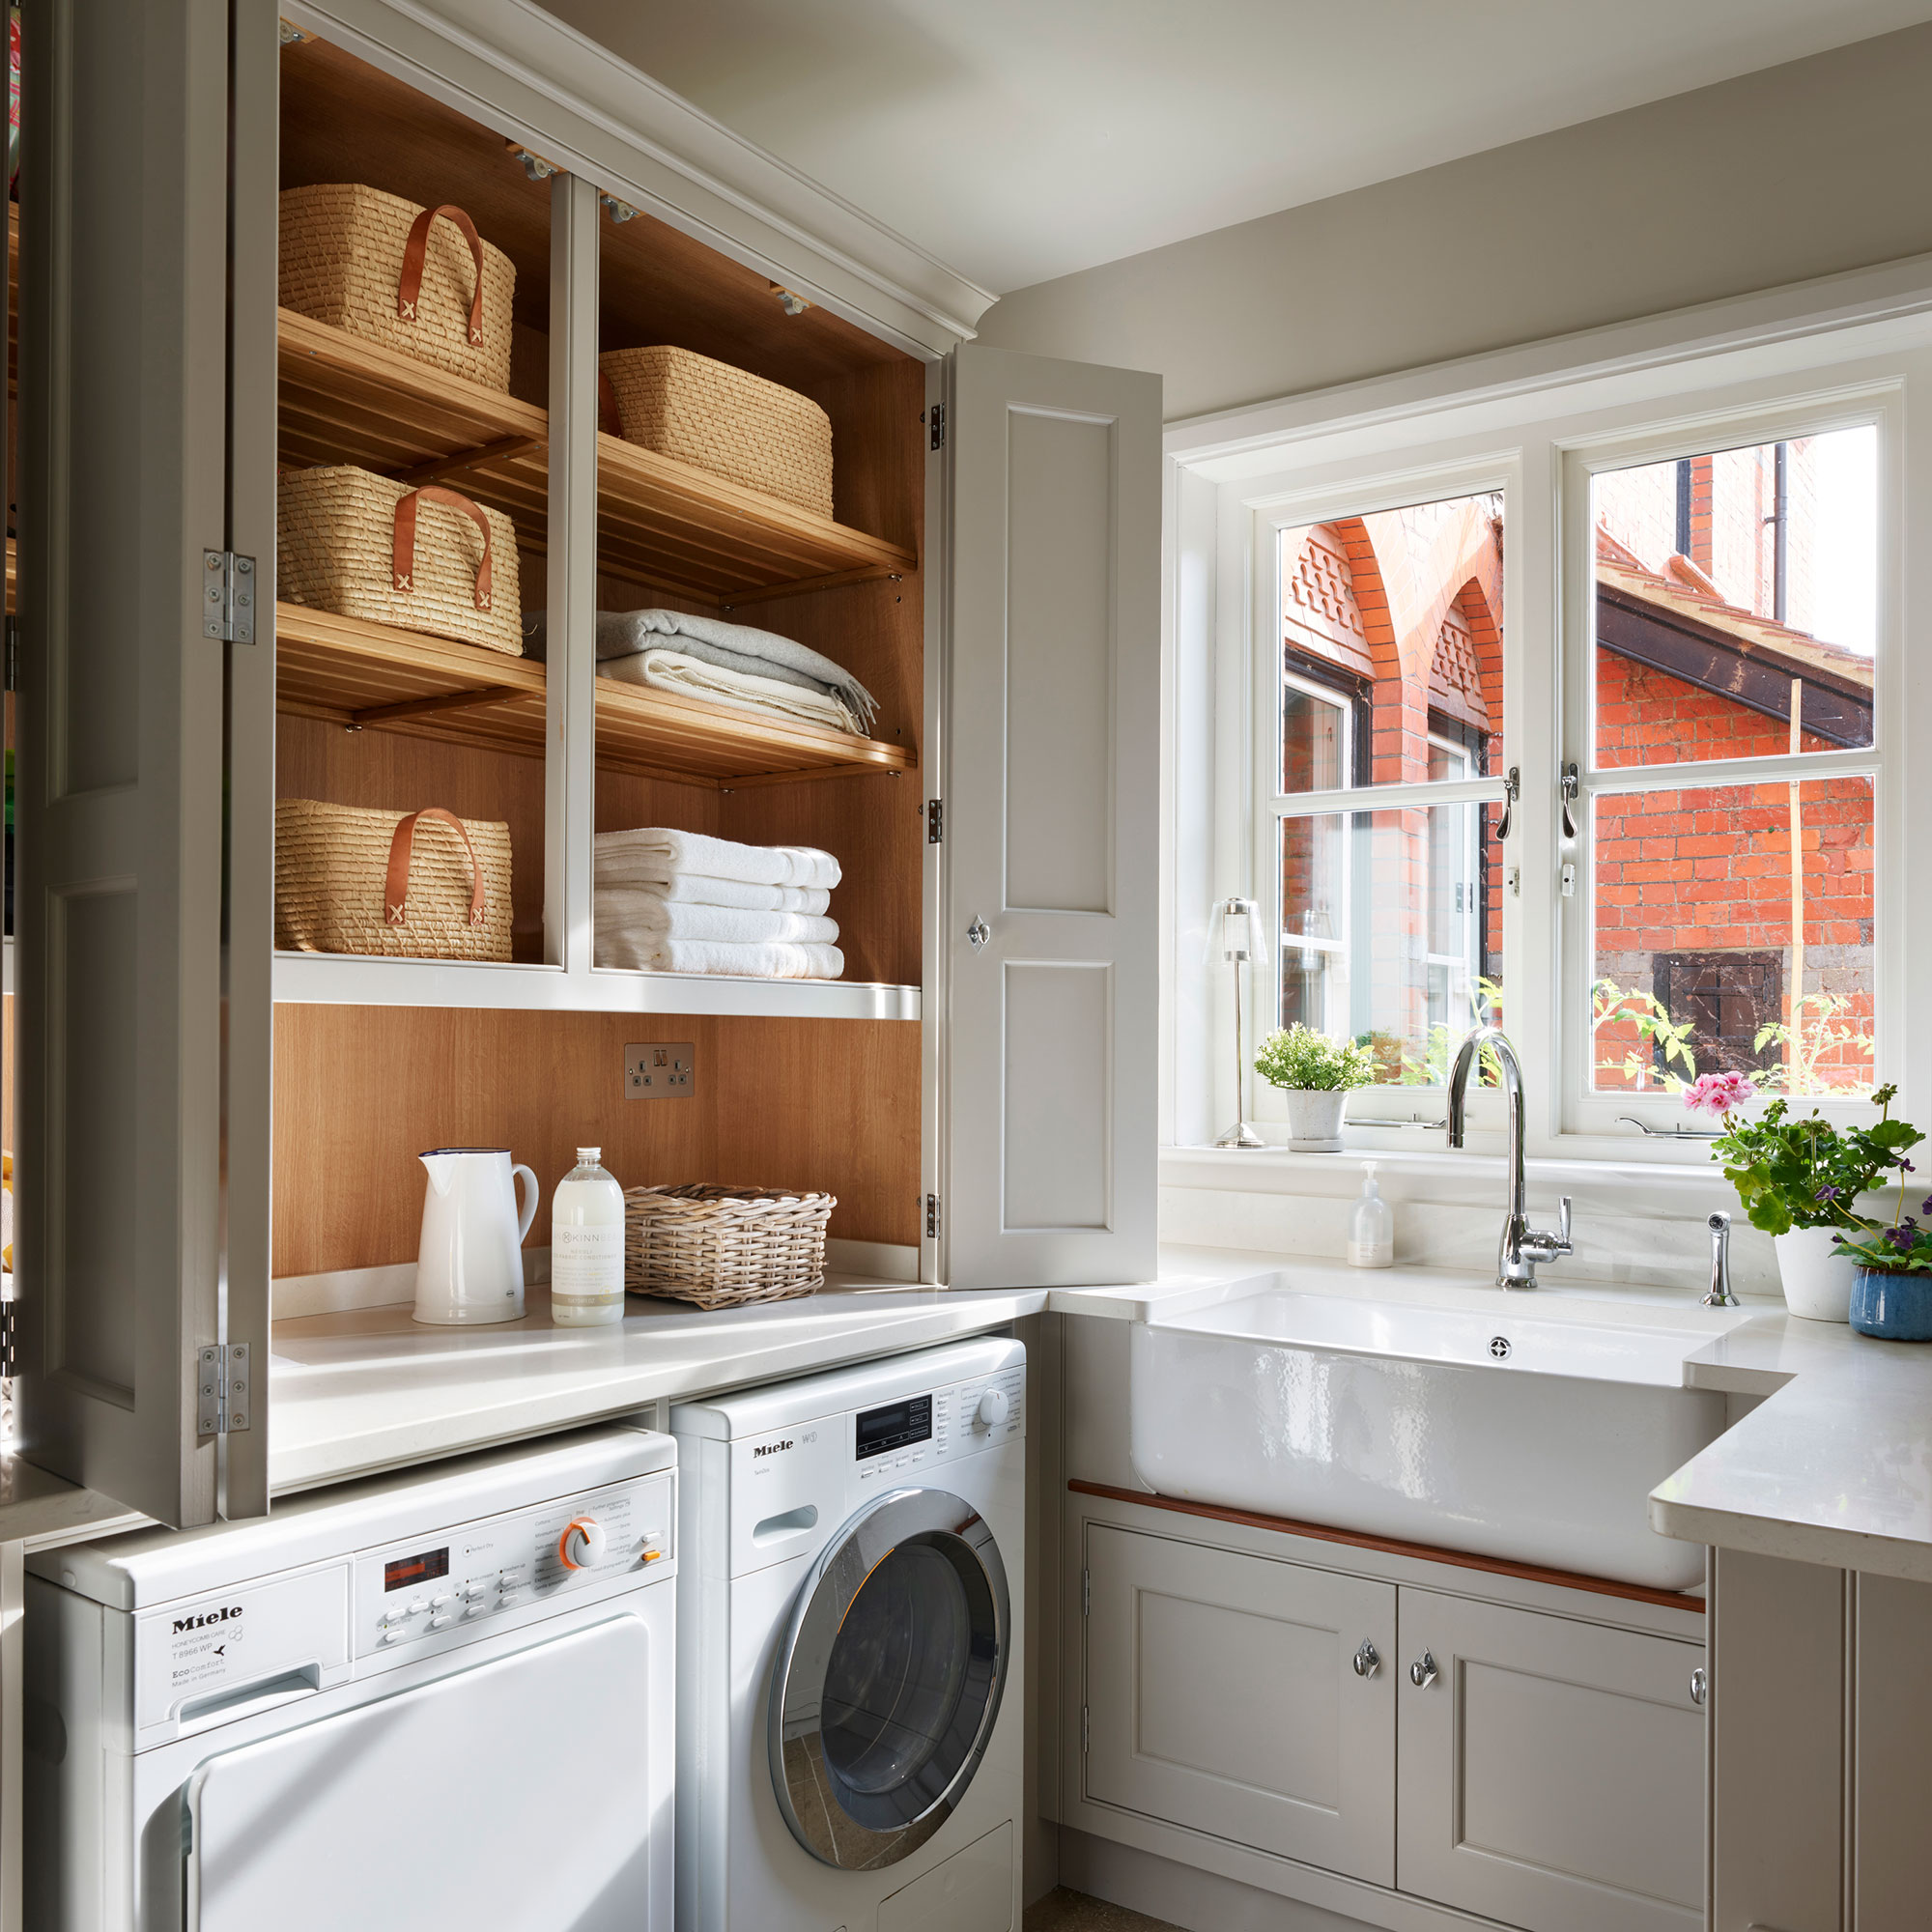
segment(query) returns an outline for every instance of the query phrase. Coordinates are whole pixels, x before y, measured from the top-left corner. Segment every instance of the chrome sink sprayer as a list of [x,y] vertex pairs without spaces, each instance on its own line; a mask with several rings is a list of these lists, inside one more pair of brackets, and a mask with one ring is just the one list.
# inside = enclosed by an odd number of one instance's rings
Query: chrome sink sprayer
[[1501,1075],[1506,1101],[1509,1149],[1506,1215],[1500,1238],[1496,1286],[1505,1290],[1527,1290],[1536,1288],[1536,1264],[1571,1254],[1571,1198],[1560,1196],[1557,1232],[1532,1231],[1526,1215],[1525,1129],[1521,1069],[1512,1045],[1501,1030],[1485,1025],[1470,1032],[1462,1043],[1448,1084],[1448,1144],[1453,1150],[1463,1147],[1466,1086],[1485,1050],[1492,1054]]
[[1719,1210],[1709,1213],[1707,1224],[1711,1235],[1711,1287],[1702,1299],[1705,1306],[1735,1307],[1740,1304],[1730,1286],[1728,1250],[1731,1217],[1727,1211]]

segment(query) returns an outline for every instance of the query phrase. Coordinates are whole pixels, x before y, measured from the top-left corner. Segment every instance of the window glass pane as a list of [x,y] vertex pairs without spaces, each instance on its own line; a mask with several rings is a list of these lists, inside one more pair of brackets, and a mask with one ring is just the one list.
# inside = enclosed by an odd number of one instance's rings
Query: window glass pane
[[1298,792],[1338,788],[1349,782],[1347,763],[1349,707],[1343,698],[1326,699],[1299,685],[1284,682],[1282,704],[1282,791]]
[[[1331,693],[1351,716],[1361,750],[1343,753],[1343,767],[1330,784],[1416,782],[1436,775],[1432,734],[1467,747],[1465,777],[1501,769],[1503,725],[1501,690],[1503,497],[1487,492],[1286,530],[1279,541],[1282,604],[1281,667],[1285,693],[1298,680]],[[1301,723],[1295,704],[1284,698],[1282,791],[1313,789],[1295,733]]]
[[1876,612],[1877,432],[1866,426],[1601,473],[1593,481],[1597,596],[1596,755],[1601,768],[1870,745]]
[[1791,783],[1658,790],[1599,797],[1594,804],[1594,1084],[1599,1091],[1674,1091],[1701,1072],[1742,1070],[1762,1090],[1805,1094],[1861,1095],[1872,1087],[1872,1018],[1875,982],[1873,783],[1865,777]]
[[1281,822],[1280,1025],[1304,1024],[1334,1037],[1353,1037],[1371,1049],[1379,1084],[1441,1084],[1456,1043],[1481,1018],[1500,1019],[1501,855],[1493,832],[1500,806],[1485,803],[1289,817]]

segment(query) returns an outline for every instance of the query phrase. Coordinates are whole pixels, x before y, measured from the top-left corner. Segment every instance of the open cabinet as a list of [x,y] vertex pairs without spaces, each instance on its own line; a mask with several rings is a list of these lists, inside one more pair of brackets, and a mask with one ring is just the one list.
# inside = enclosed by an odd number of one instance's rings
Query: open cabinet
[[[904,1277],[964,1288],[1142,1279],[1152,1272],[1159,381],[1005,355],[966,341],[985,297],[518,0],[269,2],[43,0],[29,50],[23,354],[44,402],[29,413],[22,562],[22,1269],[29,1309],[21,1432],[36,1461],[174,1523],[267,1508],[271,1282],[395,1265],[414,1258],[421,1147],[511,1144],[549,1192],[584,1139],[627,1183],[709,1179],[830,1188],[834,1237],[897,1253]],[[276,919],[276,810],[296,801],[489,822],[508,844],[508,957],[443,959],[306,951]],[[833,853],[839,978],[762,979],[616,964],[599,937],[594,835],[645,825]],[[346,183],[466,216],[512,273],[506,386],[291,303],[276,269],[288,196]],[[519,634],[489,642],[330,607],[277,554],[277,498],[345,467],[489,525],[505,602],[513,559]],[[830,500],[765,474],[632,441],[608,357],[648,346],[690,352],[804,397],[831,425]],[[598,615],[651,611],[756,626],[833,659],[872,699],[848,728],[619,675],[597,654]],[[697,1042],[698,1093],[668,1106],[624,1101],[622,1050],[639,1039]]]

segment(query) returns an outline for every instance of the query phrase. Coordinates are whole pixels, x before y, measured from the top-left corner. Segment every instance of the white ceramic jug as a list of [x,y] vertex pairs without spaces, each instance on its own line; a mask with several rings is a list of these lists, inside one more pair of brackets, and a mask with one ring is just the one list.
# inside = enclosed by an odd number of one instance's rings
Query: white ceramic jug
[[[513,1163],[507,1150],[452,1148],[428,1151],[419,1156],[429,1176],[421,1230],[413,1320],[447,1326],[518,1321],[525,1314],[522,1240],[528,1231],[539,1204],[539,1183],[530,1167]],[[521,1212],[517,1199],[517,1181],[524,1183]]]

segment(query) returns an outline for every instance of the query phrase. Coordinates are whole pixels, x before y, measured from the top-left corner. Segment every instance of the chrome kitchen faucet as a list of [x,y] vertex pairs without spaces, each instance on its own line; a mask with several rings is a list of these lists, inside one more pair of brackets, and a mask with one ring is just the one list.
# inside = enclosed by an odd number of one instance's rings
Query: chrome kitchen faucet
[[1500,1238],[1496,1286],[1505,1290],[1527,1290],[1536,1288],[1536,1264],[1573,1253],[1570,1196],[1559,1197],[1559,1229],[1554,1233],[1531,1230],[1526,1215],[1525,1129],[1521,1069],[1510,1041],[1498,1028],[1484,1026],[1473,1029],[1462,1043],[1448,1084],[1448,1144],[1453,1150],[1463,1147],[1466,1086],[1483,1051],[1492,1051],[1501,1073],[1506,1101],[1509,1147],[1506,1215]]

